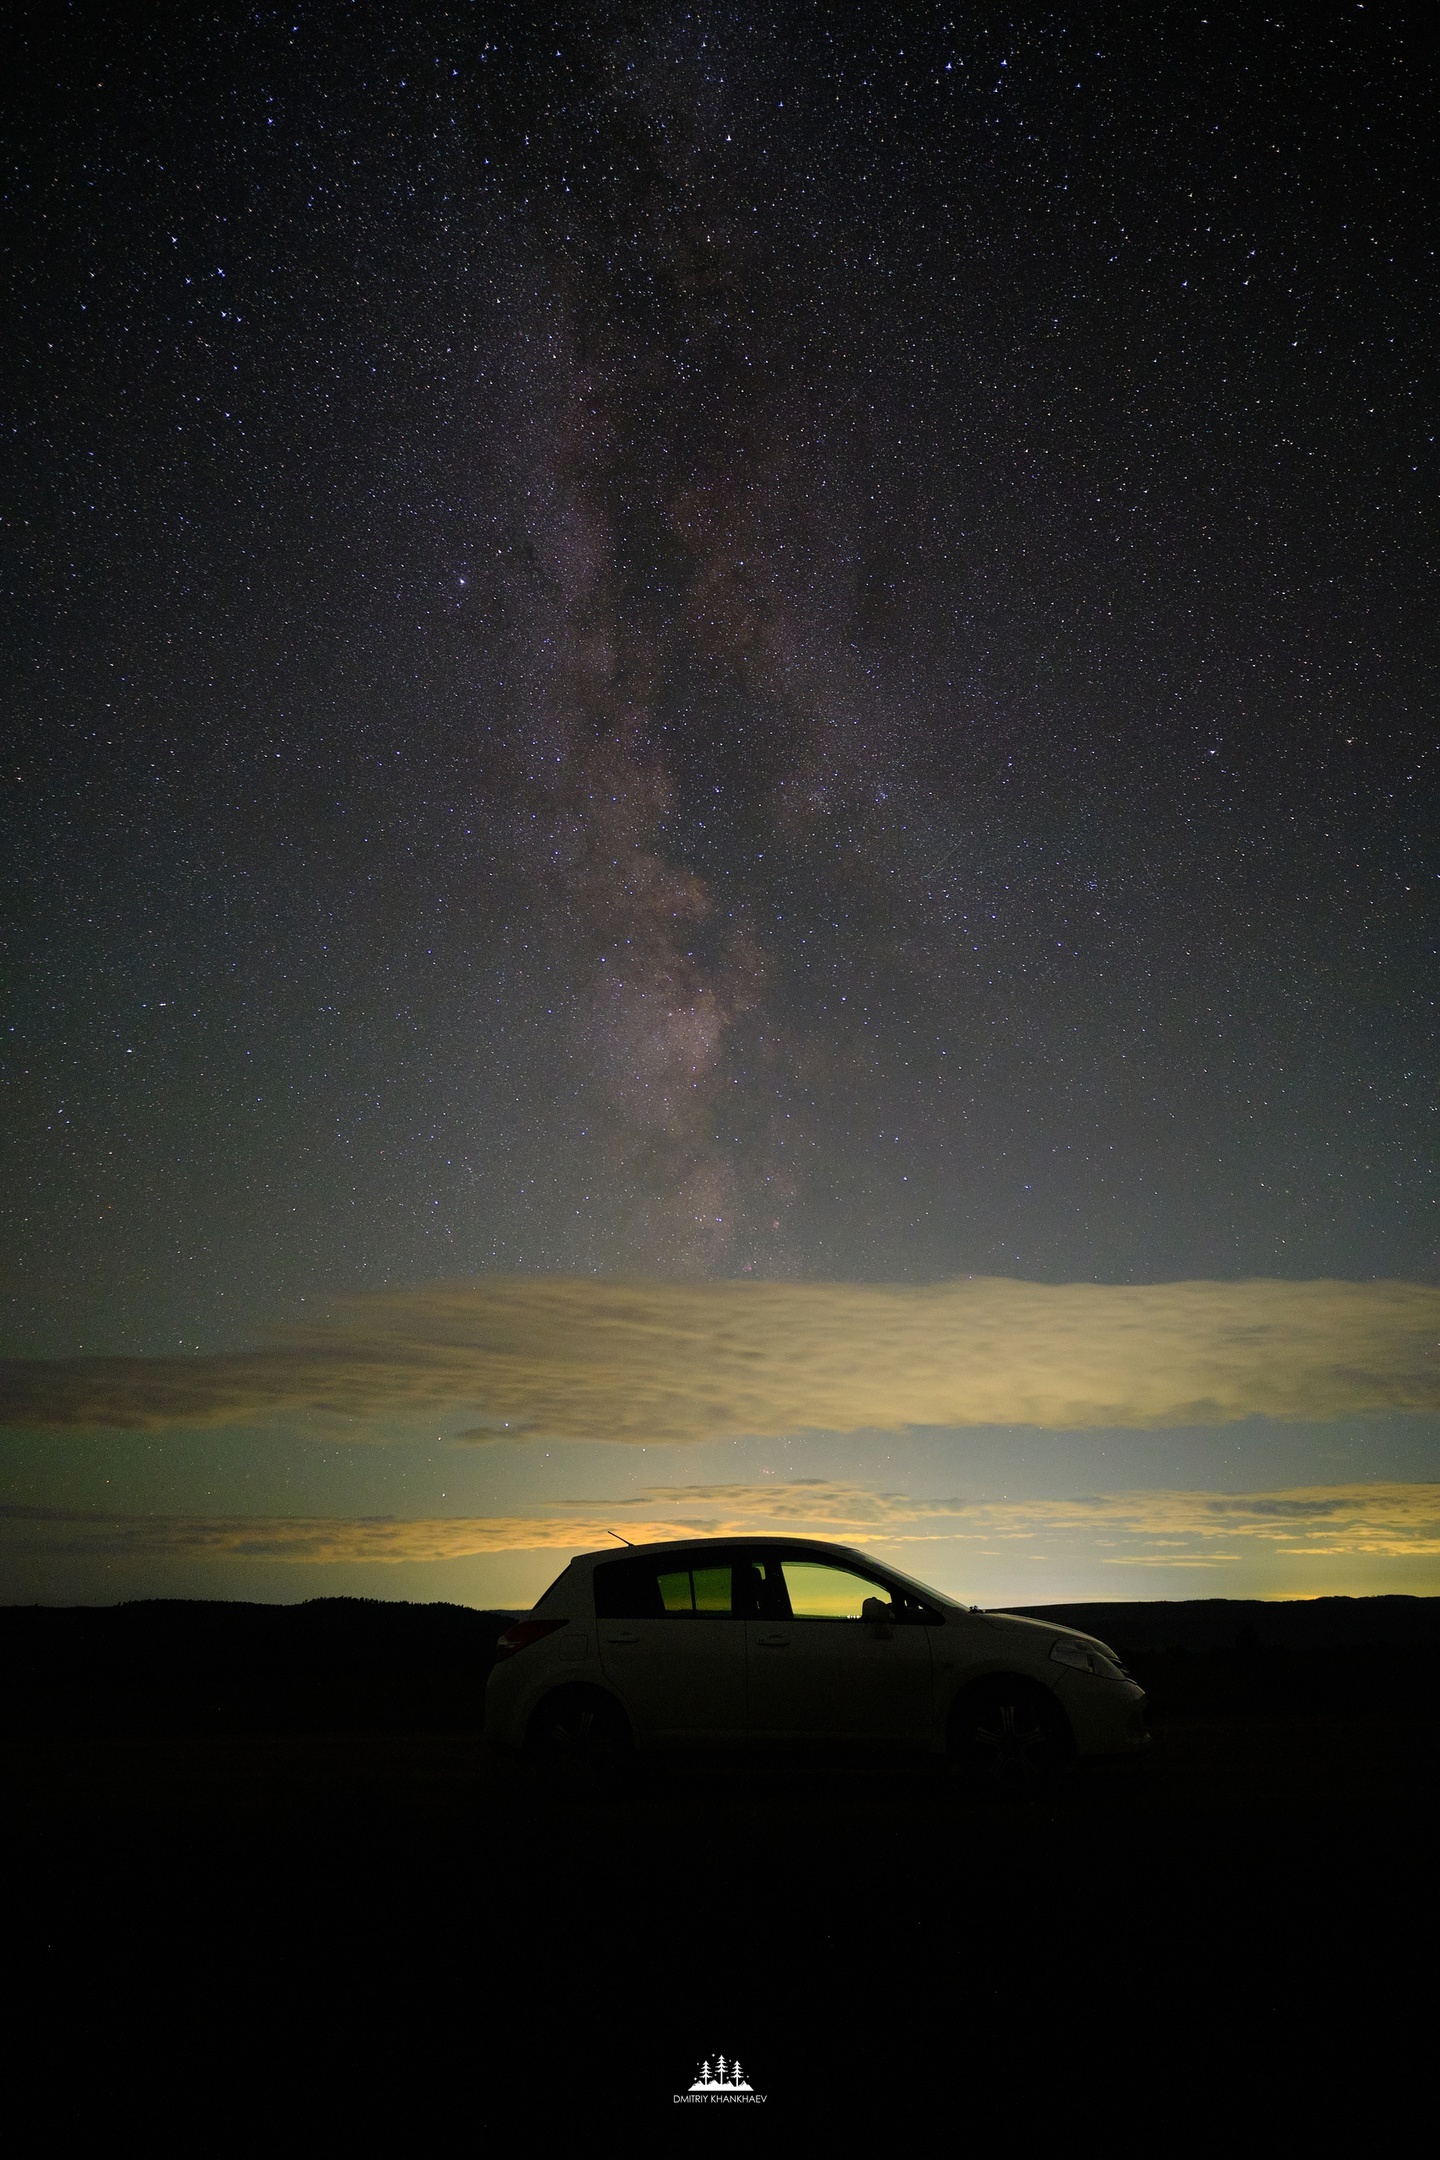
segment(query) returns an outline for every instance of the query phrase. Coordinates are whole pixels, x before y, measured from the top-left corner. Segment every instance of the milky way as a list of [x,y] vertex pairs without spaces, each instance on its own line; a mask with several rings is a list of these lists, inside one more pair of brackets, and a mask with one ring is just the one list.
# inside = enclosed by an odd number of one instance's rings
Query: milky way
[[1433,1271],[1434,388],[1425,69],[1378,18],[1226,33],[1200,19],[810,17],[655,8],[548,19],[379,7],[170,26],[29,16],[12,319],[11,788],[6,1196],[10,1348],[62,1354],[225,1346],[330,1292],[497,1270],[920,1281],[969,1273],[1126,1282],[1194,1276],[1425,1276]]

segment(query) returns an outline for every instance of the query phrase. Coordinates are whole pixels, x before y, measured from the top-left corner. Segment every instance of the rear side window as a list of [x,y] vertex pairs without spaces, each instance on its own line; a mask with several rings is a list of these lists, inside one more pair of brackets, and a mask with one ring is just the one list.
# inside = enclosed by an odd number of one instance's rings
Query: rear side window
[[728,1558],[720,1563],[710,1554],[668,1554],[652,1560],[618,1560],[595,1567],[593,1579],[596,1615],[598,1619],[687,1618],[697,1615],[731,1615],[735,1610],[733,1586],[735,1572]]
[[665,1607],[662,1601],[655,1564],[621,1559],[595,1566],[593,1577],[593,1590],[597,1619],[664,1618]]

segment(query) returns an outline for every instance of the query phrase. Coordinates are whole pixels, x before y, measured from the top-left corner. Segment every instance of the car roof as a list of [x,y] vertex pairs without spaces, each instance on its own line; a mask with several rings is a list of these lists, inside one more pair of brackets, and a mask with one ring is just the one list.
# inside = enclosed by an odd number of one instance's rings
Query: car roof
[[625,1558],[693,1551],[707,1546],[788,1551],[836,1556],[884,1570],[884,1565],[858,1549],[832,1542],[777,1535],[773,1536],[748,1534],[735,1536],[698,1536],[627,1546],[623,1545],[575,1555],[575,1564],[589,1564]]

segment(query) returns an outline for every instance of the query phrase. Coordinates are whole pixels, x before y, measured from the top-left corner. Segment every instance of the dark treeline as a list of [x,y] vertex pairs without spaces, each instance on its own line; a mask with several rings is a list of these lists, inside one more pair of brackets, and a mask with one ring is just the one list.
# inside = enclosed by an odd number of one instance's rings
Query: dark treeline
[[[457,1606],[336,1598],[289,1606],[171,1600],[144,1601],[107,1608],[0,1607],[0,1654],[6,1722],[11,1732],[477,1732],[483,1724],[484,1688],[495,1641],[509,1614]],[[1440,1598],[1379,1597],[1278,1604],[1224,1600],[1031,1607],[1032,1615],[1094,1633],[1114,1646],[1149,1690],[1154,1715],[1243,1714],[1377,1707],[1398,1693],[1433,1692],[1434,1649],[1440,1642]]]
[[1388,1714],[1436,1700],[1440,1618],[1440,1597],[1381,1596],[1368,1598],[1333,1597],[1278,1603],[1216,1599],[1181,1602],[1091,1603],[1013,1608],[1096,1636],[1114,1647],[1148,1693],[1151,1725],[1198,1719],[1261,1720]]
[[1007,1609],[1092,1634],[1135,1655],[1176,1651],[1201,1652],[1234,1649],[1317,1651],[1369,1646],[1416,1647],[1440,1643],[1440,1598],[1393,1595],[1356,1598],[1339,1596],[1280,1602],[1213,1599],[1179,1602],[1164,1601],[1052,1604]]
[[479,1730],[494,1642],[510,1615],[452,1605],[332,1598],[291,1606],[179,1600],[143,1601],[105,1608],[0,1607],[0,1656],[7,1720],[12,1730],[354,1732],[458,1732]]

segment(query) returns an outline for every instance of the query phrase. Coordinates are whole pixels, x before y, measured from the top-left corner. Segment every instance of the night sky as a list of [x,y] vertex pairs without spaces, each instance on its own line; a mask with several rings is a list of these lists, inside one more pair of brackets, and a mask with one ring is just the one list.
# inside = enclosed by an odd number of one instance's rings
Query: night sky
[[[1034,10],[303,6],[248,8],[20,8],[9,14],[6,306],[3,1342],[12,1359],[230,1353],[339,1299],[491,1275],[915,1286],[974,1274],[1041,1284],[1440,1279],[1435,1170],[1437,688],[1434,68],[1422,15],[1384,6]],[[911,1442],[773,1438],[661,1449],[453,1443],[459,1417],[347,1440],[323,1410],[238,1431],[12,1430],[0,1445],[8,1501],[55,1515],[49,1557],[10,1558],[11,1595],[225,1594],[530,1595],[557,1557],[389,1567],[63,1558],[60,1513],[478,1516],[774,1469],[937,1495],[1286,1486],[1440,1476],[1440,1416],[1414,1414],[1079,1438],[929,1429]],[[1031,1595],[1153,1590],[1079,1560],[1024,1576]]]

